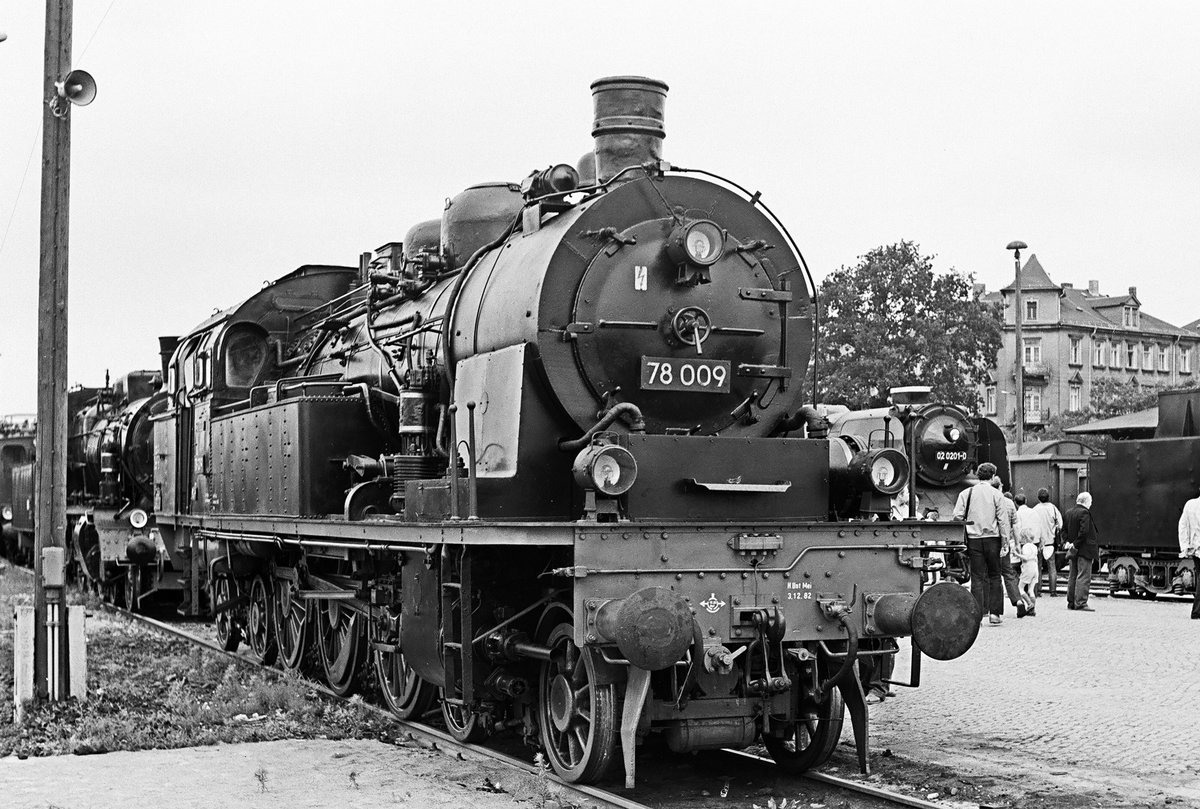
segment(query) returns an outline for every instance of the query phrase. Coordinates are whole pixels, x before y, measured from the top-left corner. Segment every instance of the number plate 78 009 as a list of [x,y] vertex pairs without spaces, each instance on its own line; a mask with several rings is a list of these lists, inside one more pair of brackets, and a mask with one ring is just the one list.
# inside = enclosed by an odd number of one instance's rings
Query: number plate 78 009
[[730,393],[731,361],[699,358],[668,358],[642,356],[641,363],[640,388],[644,390],[701,392],[710,393]]

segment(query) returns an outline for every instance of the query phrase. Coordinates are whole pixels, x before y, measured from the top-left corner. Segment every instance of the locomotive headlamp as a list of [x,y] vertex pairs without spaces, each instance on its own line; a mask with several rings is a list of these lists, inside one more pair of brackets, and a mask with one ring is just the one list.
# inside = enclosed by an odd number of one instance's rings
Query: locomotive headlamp
[[143,529],[148,523],[149,517],[146,511],[139,508],[135,508],[130,513],[128,518],[131,525],[134,529]]
[[962,435],[961,430],[957,427],[949,427],[946,432],[946,436],[950,442],[957,443],[960,439]]
[[724,233],[714,222],[707,220],[700,220],[676,226],[668,240],[668,255],[675,264],[690,263],[704,267],[714,264],[721,258],[724,252]]
[[9,521],[13,519],[13,513],[12,509],[10,505],[4,505],[0,514],[4,520]]
[[894,495],[901,491],[908,482],[909,472],[909,464],[903,453],[893,447],[866,451],[859,462],[869,478],[870,484],[879,494]]
[[584,448],[575,459],[572,470],[576,482],[585,490],[591,489],[608,496],[618,496],[628,491],[635,482],[637,475],[637,464],[630,450],[615,444],[603,443],[596,443]]

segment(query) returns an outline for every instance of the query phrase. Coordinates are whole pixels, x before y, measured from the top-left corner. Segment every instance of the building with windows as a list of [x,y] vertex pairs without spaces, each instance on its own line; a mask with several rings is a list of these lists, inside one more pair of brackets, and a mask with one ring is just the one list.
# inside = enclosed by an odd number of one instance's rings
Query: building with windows
[[[1090,281],[1086,290],[1068,283],[1054,284],[1035,256],[1031,255],[1020,271],[1022,306],[1022,365],[1024,374],[1025,422],[1028,428],[1043,424],[1056,414],[1082,410],[1090,404],[1093,382],[1107,377],[1147,387],[1200,385],[1196,364],[1200,332],[1167,323],[1143,311],[1135,286],[1122,295],[1103,295],[1097,281]],[[1002,304],[1004,313],[1003,342],[990,381],[981,392],[984,412],[1009,428],[1016,422],[1015,282],[996,292],[982,294],[981,299]]]

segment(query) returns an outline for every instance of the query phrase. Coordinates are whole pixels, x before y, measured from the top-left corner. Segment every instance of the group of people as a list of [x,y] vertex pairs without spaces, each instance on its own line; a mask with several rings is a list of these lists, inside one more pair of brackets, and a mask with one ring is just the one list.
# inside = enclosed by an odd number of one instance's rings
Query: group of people
[[[1091,513],[1092,495],[1082,491],[1064,516],[1050,500],[1048,488],[1038,489],[1036,503],[1030,505],[1024,493],[1003,492],[995,464],[984,462],[976,470],[978,482],[960,493],[953,514],[954,519],[969,521],[966,528],[971,590],[988,625],[1002,624],[1005,597],[1016,607],[1017,617],[1035,616],[1043,572],[1047,574],[1049,594],[1056,596],[1059,582],[1054,550],[1060,541],[1069,558],[1066,592],[1067,609],[1088,612],[1096,611],[1088,604],[1093,567],[1098,554],[1099,532]],[[889,685],[894,663],[893,653],[870,657],[860,669],[868,704],[876,704],[895,694]],[[1179,523],[1180,558],[1195,558],[1200,569],[1200,496],[1186,502]],[[903,519],[908,500],[906,491],[894,506],[893,519]],[[1200,620],[1200,586],[1197,586],[1190,618]],[[925,519],[937,519],[937,515],[926,513]]]
[[976,471],[978,482],[960,493],[953,514],[955,520],[967,520],[967,547],[972,592],[988,625],[1003,623],[1005,597],[1015,606],[1017,617],[1035,616],[1043,571],[1047,572],[1050,595],[1057,595],[1057,570],[1054,560],[1055,548],[1061,541],[1070,561],[1066,591],[1067,607],[1072,610],[1095,611],[1088,603],[1092,564],[1097,555],[1098,532],[1091,515],[1092,496],[1085,492],[1079,495],[1075,504],[1064,516],[1051,501],[1048,489],[1042,487],[1037,494],[1037,502],[1030,505],[1023,493],[1004,492],[994,464],[984,462]]

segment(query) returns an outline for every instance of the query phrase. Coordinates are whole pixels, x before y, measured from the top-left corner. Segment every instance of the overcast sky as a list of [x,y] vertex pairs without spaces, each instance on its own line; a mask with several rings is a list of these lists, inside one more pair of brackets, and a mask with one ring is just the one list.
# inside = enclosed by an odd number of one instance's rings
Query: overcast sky
[[[757,190],[792,231],[818,279],[878,245],[909,239],[937,257],[935,267],[970,272],[993,290],[1013,278],[1009,240],[1024,239],[1056,282],[1099,280],[1102,292],[1121,293],[1136,284],[1144,310],[1178,325],[1200,317],[1195,277],[1200,218],[1200,5],[1194,3],[665,3],[303,2],[75,0],[74,66],[93,73],[100,89],[93,105],[73,110],[70,258],[70,382],[94,385],[132,369],[158,367],[157,335],[178,334],[303,263],[356,264],[358,253],[401,238],[411,223],[439,216],[445,198],[478,181],[514,180],[557,161],[573,163],[591,146],[591,80],[607,75],[640,74],[668,82],[665,157],[678,165],[707,168]],[[0,200],[0,414],[34,411],[44,2],[8,0],[0,8]]]

